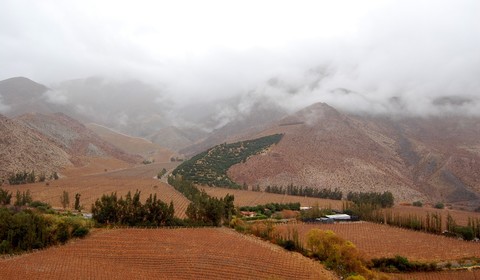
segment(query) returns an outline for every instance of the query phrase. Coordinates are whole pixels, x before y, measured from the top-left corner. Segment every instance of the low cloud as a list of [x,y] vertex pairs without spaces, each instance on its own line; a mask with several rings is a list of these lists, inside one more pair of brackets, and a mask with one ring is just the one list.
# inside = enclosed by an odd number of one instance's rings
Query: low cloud
[[0,113],[3,114],[8,113],[10,109],[10,106],[6,105],[2,103],[2,99],[0,95]]
[[49,90],[44,93],[44,97],[46,98],[46,101],[53,104],[62,105],[68,104],[68,98],[66,94],[60,91],[53,90]]
[[[22,1],[7,1],[0,13],[0,25],[5,26],[0,33],[0,59],[2,63],[0,77],[25,76],[46,84],[55,90],[46,93],[48,101],[57,104],[73,103],[88,111],[100,112],[108,105],[110,113],[103,118],[119,117],[125,124],[149,114],[166,122],[191,125],[202,121],[209,128],[214,128],[248,113],[254,104],[263,103],[292,112],[316,102],[325,102],[339,109],[356,113],[419,115],[458,114],[480,115],[480,63],[479,2],[474,0],[444,1],[346,1],[336,4],[319,1],[308,1],[293,5],[279,0],[263,3],[244,1],[230,6],[214,1],[198,4],[189,1],[168,5],[142,1],[134,10],[128,4],[109,2],[84,1],[73,4],[43,1],[36,4]],[[62,80],[88,77],[93,75],[108,77],[117,81],[91,79],[84,83],[57,84]],[[8,110],[4,104],[0,110]]]

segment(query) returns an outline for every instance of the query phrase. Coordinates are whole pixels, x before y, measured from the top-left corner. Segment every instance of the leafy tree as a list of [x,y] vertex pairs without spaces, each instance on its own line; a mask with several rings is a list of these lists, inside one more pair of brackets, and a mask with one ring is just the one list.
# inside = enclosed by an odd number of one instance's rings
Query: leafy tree
[[12,196],[12,193],[7,190],[2,190],[4,189],[0,188],[0,205],[6,205],[10,204]]
[[161,179],[167,172],[167,171],[164,167],[159,173],[158,171],[157,178],[157,179]]
[[158,199],[156,194],[151,195],[146,199],[145,204],[142,204],[140,198],[140,191],[137,190],[133,195],[129,191],[125,197],[126,198],[120,197],[118,200],[116,193],[112,193],[111,195],[104,195],[92,205],[92,210],[93,218],[100,224],[120,224],[132,226],[169,226],[178,223],[174,216],[174,206],[172,201],[169,205]]
[[67,191],[63,191],[62,195],[60,199],[60,201],[62,205],[62,206],[65,210],[70,204],[69,193]]
[[14,205],[17,206],[24,206],[29,204],[32,202],[32,198],[29,190],[22,192],[21,193],[18,189],[15,197],[15,201]]
[[75,200],[74,209],[78,211],[81,211],[81,207],[82,208],[80,204],[80,200],[81,194],[77,193],[75,195]]
[[117,193],[113,193],[109,195],[104,194],[101,198],[96,200],[92,207],[91,211],[94,219],[101,224],[108,224],[117,222],[117,214],[118,210],[117,199]]
[[318,229],[312,229],[307,234],[307,247],[314,257],[325,263],[327,267],[333,269],[341,275],[359,274],[367,277],[372,275],[372,273],[367,267],[367,262],[361,256],[358,250],[354,244],[336,235],[333,231],[329,230],[326,231]]
[[45,182],[46,178],[46,177],[45,173],[42,172],[39,176],[39,182]]
[[424,204],[420,201],[416,201],[412,203],[412,205],[418,207],[422,207],[423,205]]
[[445,206],[444,205],[442,202],[437,202],[434,206],[435,208],[440,209],[444,209]]
[[394,204],[394,198],[392,193],[388,191],[382,193],[376,192],[349,192],[347,195],[347,200],[351,201],[358,205],[360,204],[364,204],[377,205],[383,208],[391,208]]

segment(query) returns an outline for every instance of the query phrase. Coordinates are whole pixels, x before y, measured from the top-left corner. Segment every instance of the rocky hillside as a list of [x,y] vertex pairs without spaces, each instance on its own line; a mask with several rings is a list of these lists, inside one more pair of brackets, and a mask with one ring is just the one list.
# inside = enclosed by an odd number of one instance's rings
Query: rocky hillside
[[4,109],[3,109],[2,113],[9,117],[16,116],[33,111],[40,112],[52,112],[53,104],[49,104],[46,100],[45,93],[49,90],[46,86],[42,85],[23,77],[16,77],[0,81],[0,103]]
[[72,165],[69,159],[69,155],[50,140],[36,131],[16,121],[0,115],[0,178],[5,178],[9,173],[26,172],[34,171],[38,174],[42,173],[51,174],[61,168]]
[[155,143],[153,143],[143,138],[131,136],[114,131],[108,128],[94,123],[89,123],[91,124],[86,124],[86,127],[97,134],[99,137],[115,146],[120,149],[130,154],[138,155],[148,160],[155,160],[155,162],[169,162],[172,157],[177,157],[178,155],[174,152],[163,147]]
[[247,162],[233,166],[229,171],[229,175],[235,182],[245,182],[251,185],[286,185],[292,183],[298,185],[339,188],[345,192],[352,191],[392,191],[398,202],[419,200],[436,202],[441,201],[453,203],[465,207],[475,207],[480,203],[480,120],[460,117],[396,119],[386,117],[374,117],[356,116],[344,114],[325,104],[317,103],[284,119],[257,136],[284,133],[284,137],[269,153],[252,157]]
[[33,113],[20,116],[16,119],[25,125],[37,131],[45,137],[49,139],[59,147],[67,152],[71,157],[71,161],[76,165],[82,165],[81,159],[86,156],[93,157],[111,157],[131,163],[135,163],[141,161],[140,157],[130,155],[102,139],[97,135],[82,124],[74,119],[62,113],[48,114]]
[[167,148],[174,151],[178,151],[185,148],[195,144],[196,142],[205,137],[207,133],[199,129],[191,128],[185,129],[181,129],[177,127],[173,126],[168,126],[156,131],[147,137],[152,142]]
[[286,111],[271,104],[255,104],[247,115],[240,115],[219,128],[212,131],[207,136],[192,144],[180,150],[180,153],[191,156],[217,145],[227,142],[234,142],[249,139],[267,128],[273,123],[287,115]]

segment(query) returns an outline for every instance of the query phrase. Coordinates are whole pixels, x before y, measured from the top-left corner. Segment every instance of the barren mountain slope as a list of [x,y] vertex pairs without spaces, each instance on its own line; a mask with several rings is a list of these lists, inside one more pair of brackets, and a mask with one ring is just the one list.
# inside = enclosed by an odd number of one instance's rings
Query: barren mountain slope
[[[479,180],[480,176],[479,137],[478,121],[465,119],[407,119],[395,120],[384,117],[371,118],[359,116],[348,116],[325,104],[318,103],[282,120],[275,126],[260,134],[285,133],[283,139],[267,153],[250,158],[246,163],[233,166],[229,171],[229,175],[236,181],[251,184],[270,185],[274,184],[281,185],[292,184],[322,187],[341,188],[344,192],[353,191],[391,191],[398,201],[424,200],[453,202],[474,205],[478,204]],[[458,123],[464,123],[463,127]]]
[[178,151],[193,144],[197,141],[205,136],[207,133],[199,129],[190,128],[186,129],[181,129],[174,126],[167,126],[153,133],[146,137],[154,143],[166,148],[174,151]]
[[176,155],[176,153],[165,148],[155,143],[153,143],[143,138],[131,136],[119,133],[108,128],[94,123],[89,123],[91,124],[86,124],[86,127],[96,133],[99,137],[108,142],[112,144],[122,150],[126,151],[127,153],[139,155],[147,159],[153,159],[157,162],[169,162],[171,157]]
[[130,155],[109,143],[103,140],[97,135],[88,129],[82,124],[62,113],[57,113],[48,115],[35,113],[20,116],[17,119],[50,139],[56,144],[72,156],[72,162],[77,165],[82,165],[81,158],[85,156],[96,157],[110,157],[122,160],[131,163],[139,162],[141,159],[137,156]]
[[71,165],[68,154],[57,146],[51,141],[37,132],[14,120],[12,120],[0,115],[0,178],[5,178],[5,176],[12,172],[34,171],[38,174],[43,172],[48,175],[58,170],[63,167]]
[[227,142],[234,142],[254,138],[255,135],[269,127],[273,123],[287,114],[285,111],[270,104],[262,105],[257,104],[251,108],[248,114],[239,116],[219,128],[214,130],[201,140],[179,151],[187,156],[191,156],[208,149],[216,145]]
[[53,105],[46,102],[45,94],[49,89],[43,85],[34,82],[24,77],[16,77],[0,81],[0,104],[6,106],[5,114],[10,117],[15,116],[34,111],[39,112],[52,112]]

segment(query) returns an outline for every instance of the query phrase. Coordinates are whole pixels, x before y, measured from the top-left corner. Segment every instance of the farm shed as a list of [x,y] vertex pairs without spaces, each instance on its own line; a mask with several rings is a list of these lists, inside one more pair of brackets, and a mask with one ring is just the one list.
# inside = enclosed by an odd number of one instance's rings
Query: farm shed
[[334,223],[334,219],[329,218],[325,217],[321,217],[323,218],[316,218],[315,221],[318,222],[324,223],[327,224],[332,224]]
[[335,214],[333,215],[327,215],[324,217],[331,219],[335,221],[349,221],[351,220],[351,216],[347,214]]

